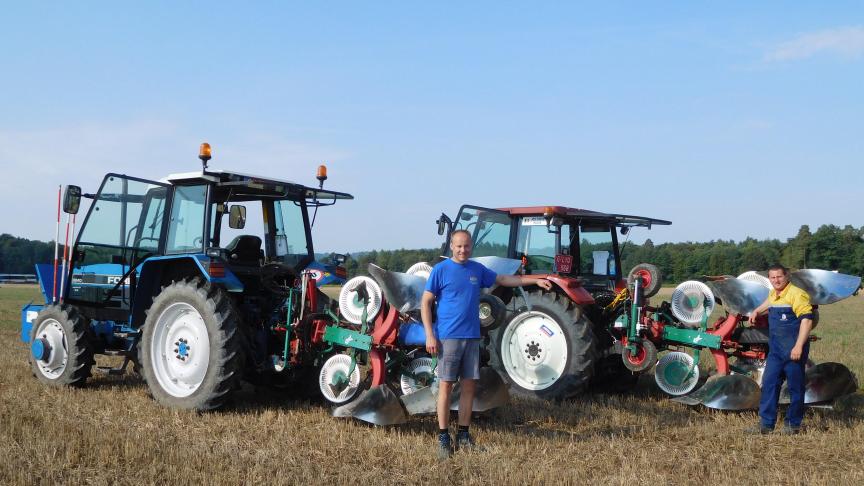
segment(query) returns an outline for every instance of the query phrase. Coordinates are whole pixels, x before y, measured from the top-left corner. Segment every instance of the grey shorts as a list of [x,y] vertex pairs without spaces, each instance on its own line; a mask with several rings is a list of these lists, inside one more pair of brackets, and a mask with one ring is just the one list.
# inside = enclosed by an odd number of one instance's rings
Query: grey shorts
[[436,370],[439,380],[449,382],[455,382],[458,378],[479,380],[480,345],[481,339],[443,339],[438,354],[438,362]]

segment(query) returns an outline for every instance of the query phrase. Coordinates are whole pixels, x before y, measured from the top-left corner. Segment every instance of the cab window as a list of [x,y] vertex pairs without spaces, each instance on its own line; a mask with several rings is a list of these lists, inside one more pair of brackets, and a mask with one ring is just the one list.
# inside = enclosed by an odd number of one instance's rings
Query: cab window
[[199,186],[181,186],[176,188],[174,192],[174,201],[172,207],[166,249],[167,253],[188,253],[201,251],[203,243],[202,237],[204,224],[206,194],[207,188],[204,184]]

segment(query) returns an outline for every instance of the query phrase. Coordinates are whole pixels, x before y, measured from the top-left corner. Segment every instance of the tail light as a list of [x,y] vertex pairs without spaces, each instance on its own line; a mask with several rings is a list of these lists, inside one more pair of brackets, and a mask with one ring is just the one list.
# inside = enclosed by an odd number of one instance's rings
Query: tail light
[[225,267],[223,262],[218,260],[210,259],[208,266],[208,272],[211,278],[221,278],[225,277]]
[[347,269],[341,266],[336,266],[334,269],[334,274],[338,277],[343,278],[347,278]]

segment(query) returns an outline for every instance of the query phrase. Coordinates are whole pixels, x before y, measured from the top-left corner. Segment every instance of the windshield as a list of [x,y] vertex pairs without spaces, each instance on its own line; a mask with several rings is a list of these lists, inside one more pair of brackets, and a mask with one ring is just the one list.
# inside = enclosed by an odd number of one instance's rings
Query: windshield
[[[525,271],[530,274],[550,273],[555,270],[554,265],[556,253],[556,241],[557,233],[551,232],[543,217],[527,216],[520,219],[516,250],[517,257],[525,256],[526,260]],[[570,225],[562,225],[560,229],[561,241],[570,242]],[[569,247],[565,245],[561,250],[561,254],[569,254]]]

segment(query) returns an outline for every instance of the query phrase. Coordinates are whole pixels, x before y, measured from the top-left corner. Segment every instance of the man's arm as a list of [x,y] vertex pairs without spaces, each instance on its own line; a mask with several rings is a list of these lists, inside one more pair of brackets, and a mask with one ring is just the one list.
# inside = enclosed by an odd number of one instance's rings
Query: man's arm
[[502,286],[509,287],[516,287],[536,284],[545,290],[551,290],[552,286],[552,283],[544,277],[540,277],[527,275],[502,275],[500,274],[496,276],[495,283]]
[[426,348],[427,352],[434,356],[437,356],[438,346],[438,342],[434,332],[432,313],[432,305],[436,298],[434,294],[428,291],[424,291],[421,301],[421,319],[424,327],[426,338]]
[[812,319],[808,318],[805,318],[800,321],[799,334],[796,342],[790,353],[790,359],[797,361],[800,359],[803,352],[803,348],[809,338],[809,334],[812,328]]
[[813,309],[810,301],[810,297],[807,293],[802,291],[794,301],[793,308],[793,312],[801,319],[799,327],[799,334],[796,342],[790,353],[790,358],[794,361],[798,361],[803,353],[803,348],[809,338],[809,334],[813,326]]
[[748,320],[751,324],[755,323],[757,316],[767,311],[770,306],[770,298],[765,300],[761,305],[752,311],[749,315]]

